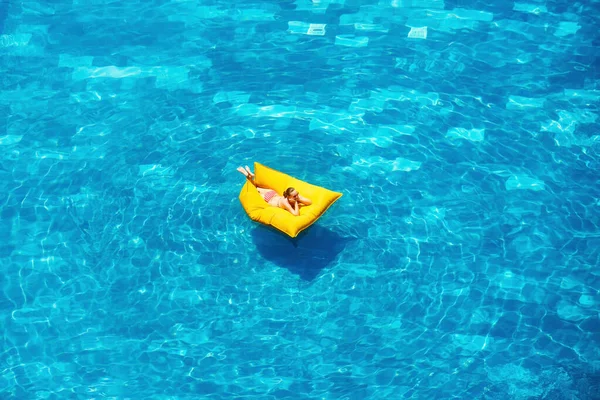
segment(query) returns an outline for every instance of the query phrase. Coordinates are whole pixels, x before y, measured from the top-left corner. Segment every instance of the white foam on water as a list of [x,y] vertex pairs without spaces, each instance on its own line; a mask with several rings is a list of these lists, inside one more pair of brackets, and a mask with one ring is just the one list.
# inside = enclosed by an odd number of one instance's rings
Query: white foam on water
[[36,159],[54,159],[61,160],[66,159],[69,157],[69,153],[54,152],[48,151],[42,152],[36,151],[34,155]]
[[106,155],[105,151],[100,149],[98,146],[73,146],[68,154],[66,158],[70,160],[83,160],[100,159],[104,159]]
[[100,137],[108,136],[111,132],[110,126],[102,123],[98,123],[94,124],[90,124],[79,127],[76,132],[74,136],[80,135],[88,139],[91,137],[99,136]]
[[174,170],[170,167],[164,167],[159,164],[148,164],[146,165],[140,165],[138,168],[138,175],[143,177],[148,176],[152,176],[169,177],[174,174]]
[[453,334],[452,337],[454,345],[458,347],[462,348],[462,353],[476,353],[486,348],[489,343],[490,343],[491,339],[487,336],[475,335],[471,335]]
[[409,101],[429,106],[429,105],[434,106],[439,104],[439,94],[435,92],[422,93],[415,90],[404,90],[404,88],[398,87],[390,87],[390,89],[385,89],[371,92],[371,98],[386,101],[392,100],[395,101]]
[[38,306],[34,308],[24,308],[14,309],[11,313],[11,317],[14,322],[18,324],[34,324],[36,323],[49,324],[49,317],[51,317],[51,308],[42,308]]
[[271,21],[275,20],[275,16],[273,11],[262,9],[238,9],[236,13],[231,16],[233,21]]
[[335,39],[335,45],[360,48],[358,47],[365,47],[368,45],[369,39],[368,37],[364,37],[358,36],[358,37],[350,35],[337,35]]
[[362,137],[357,139],[355,143],[369,143],[382,148],[386,148],[390,147],[393,143],[393,138],[391,137],[381,136],[378,136],[374,137]]
[[596,101],[600,100],[600,90],[589,90],[569,89],[564,89],[563,93],[565,97],[570,98],[579,98],[592,101]]
[[564,300],[563,300],[558,303],[557,308],[557,313],[560,318],[566,320],[575,322],[580,321],[585,319],[589,316],[584,309],[576,305]]
[[325,29],[326,25],[327,24],[310,24],[309,28],[307,32],[308,35],[321,36],[325,35],[326,31]]
[[392,162],[393,166],[392,170],[394,171],[398,171],[407,172],[414,171],[420,169],[422,163],[420,162],[410,160],[399,157]]
[[562,21],[564,22],[560,22],[558,27],[554,35],[558,37],[564,37],[570,35],[574,35],[581,27],[578,23],[574,22],[566,21]]
[[411,136],[414,131],[415,131],[415,127],[411,125],[390,125],[386,126],[381,126],[377,128],[377,134],[381,136]]
[[143,70],[139,67],[126,67],[106,66],[104,67],[78,67],[73,71],[72,76],[73,80],[78,80],[92,78],[108,78],[119,79],[129,77],[140,76],[143,74]]
[[359,112],[362,116],[368,109],[368,111],[376,113],[383,111],[385,106],[385,101],[378,99],[373,99],[370,98],[366,99],[359,99],[352,101],[348,109],[349,111],[354,112]]
[[545,13],[548,11],[546,5],[542,4],[520,3],[516,2],[513,7],[513,11],[518,11],[536,14]]
[[296,106],[288,106],[277,104],[261,107],[256,104],[244,103],[233,107],[235,113],[242,116],[257,117],[286,117],[290,118],[295,117],[299,111]]
[[560,284],[560,288],[563,289],[568,290],[572,290],[574,289],[578,291],[582,291],[585,286],[584,282],[578,279],[571,277],[565,277],[561,279]]
[[287,117],[295,117],[297,112],[298,112],[297,107],[278,104],[273,105],[258,107],[258,111],[257,116],[272,117],[276,118]]
[[[495,28],[496,36],[500,35],[505,36],[509,32],[514,33],[528,39],[532,41],[536,40],[536,35],[532,33],[531,26],[530,24],[525,22],[516,20],[508,19],[495,20],[497,21],[492,22],[491,27]],[[525,54],[531,54],[530,52]]]
[[299,21],[288,21],[288,32],[295,34],[302,34],[314,36],[321,36],[325,35],[326,31],[326,24],[315,24],[307,23]]
[[382,25],[378,24],[356,23],[354,25],[355,30],[360,31],[364,31],[379,32],[386,33],[390,30]]
[[559,117],[558,121],[554,120],[551,120],[545,124],[541,124],[541,131],[548,131],[554,133],[562,133],[564,132],[573,133],[580,120],[571,113],[563,110],[558,110],[557,113]]
[[342,4],[345,2],[342,0],[296,0],[294,4],[295,4],[295,11],[308,11],[314,13],[322,14],[326,12],[330,4]]
[[32,34],[30,33],[22,33],[20,34],[14,34],[0,35],[0,47],[18,47],[27,46],[31,40]]
[[506,109],[521,109],[536,108],[542,108],[545,101],[545,98],[530,98],[519,96],[513,96],[511,95],[506,105]]
[[510,398],[515,399],[541,398],[545,390],[544,385],[540,384],[540,381],[532,371],[524,367],[518,365],[512,364],[496,364],[499,366],[490,367],[486,368],[488,379],[495,384],[500,383],[506,386],[506,393],[510,393]]
[[579,300],[579,304],[584,307],[589,307],[593,306],[598,303],[598,296],[595,297],[591,295],[585,295],[585,294],[580,296]]
[[378,156],[361,157],[357,156],[353,156],[353,164],[354,166],[377,170],[380,172],[390,172],[395,171],[408,172],[418,170],[421,166],[421,162],[414,161],[399,157],[393,160],[391,160]]
[[[99,78],[116,79],[133,79],[149,77],[156,77],[155,86],[158,88],[164,88],[168,90],[184,89],[197,93],[202,92],[202,82],[189,82],[189,69],[184,66],[166,66],[146,67],[144,68],[136,66],[125,67],[109,66],[100,67],[80,66],[76,66],[72,73],[72,79],[77,80],[95,79]],[[89,59],[75,60],[65,57],[63,61],[68,65],[72,63],[89,62]],[[133,83],[126,83],[126,87],[132,87]],[[206,66],[203,62],[200,66]]]
[[545,189],[545,185],[543,181],[536,179],[523,175],[513,175],[506,181],[505,186],[507,190],[527,190],[540,191]]
[[554,138],[556,145],[568,147],[575,144],[584,144],[585,140],[580,139],[575,136],[575,131],[580,124],[592,124],[596,122],[598,118],[598,115],[587,110],[573,110],[576,112],[571,112],[564,110],[557,110],[558,120],[551,120],[541,124],[540,129],[541,132],[550,132],[555,134]]
[[86,103],[90,101],[98,101],[102,100],[102,97],[98,92],[94,91],[89,91],[87,92],[82,92],[72,93],[71,92],[70,97],[74,102],[79,103]]
[[469,129],[463,128],[456,127],[450,128],[447,132],[446,137],[452,139],[464,139],[475,142],[483,141],[485,134],[485,129]]
[[427,28],[426,26],[424,27],[411,27],[411,28],[407,36],[409,38],[422,39],[426,39],[427,37]]
[[466,9],[460,8],[455,8],[447,13],[448,17],[451,18],[471,20],[486,22],[492,21],[494,17],[493,13],[477,10]]
[[497,274],[490,285],[499,287],[503,289],[508,292],[520,293],[528,282],[526,278],[522,275],[516,274],[509,270],[508,270],[501,274]]
[[21,135],[3,135],[5,136],[0,136],[0,145],[10,145],[15,144],[20,142],[23,136]]
[[390,0],[381,0],[380,5],[384,6],[390,5],[395,8],[413,8],[432,9],[444,9],[445,5],[444,0]]

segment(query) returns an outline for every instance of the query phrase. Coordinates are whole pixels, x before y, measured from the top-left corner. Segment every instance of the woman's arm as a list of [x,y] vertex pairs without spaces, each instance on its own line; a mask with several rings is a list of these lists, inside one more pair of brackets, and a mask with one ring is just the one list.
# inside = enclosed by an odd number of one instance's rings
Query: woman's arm
[[299,214],[298,201],[294,202],[294,204],[293,208],[289,201],[285,198],[284,199],[284,205],[287,210],[295,216],[298,216]]
[[300,195],[298,195],[298,201],[303,205],[307,206],[312,204],[312,201],[308,198],[304,197]]

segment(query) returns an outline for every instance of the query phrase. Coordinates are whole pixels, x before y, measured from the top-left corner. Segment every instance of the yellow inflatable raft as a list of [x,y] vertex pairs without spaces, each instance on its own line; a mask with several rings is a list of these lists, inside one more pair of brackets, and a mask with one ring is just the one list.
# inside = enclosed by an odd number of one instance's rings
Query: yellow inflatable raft
[[271,226],[292,237],[296,237],[299,233],[311,225],[336,201],[341,197],[342,193],[332,191],[325,188],[310,184],[255,162],[254,166],[256,186],[273,189],[280,195],[289,187],[293,187],[303,196],[308,198],[312,201],[312,205],[300,207],[300,216],[295,216],[288,211],[281,208],[270,206],[262,197],[252,183],[247,181],[241,190],[239,197],[241,204],[250,218],[257,222]]

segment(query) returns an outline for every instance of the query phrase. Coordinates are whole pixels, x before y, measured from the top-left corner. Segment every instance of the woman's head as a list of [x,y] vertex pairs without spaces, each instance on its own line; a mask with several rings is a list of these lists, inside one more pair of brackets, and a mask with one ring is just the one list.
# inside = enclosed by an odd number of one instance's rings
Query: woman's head
[[297,193],[299,192],[292,187],[288,187],[284,192],[283,194],[287,199],[292,198],[297,198],[299,193]]

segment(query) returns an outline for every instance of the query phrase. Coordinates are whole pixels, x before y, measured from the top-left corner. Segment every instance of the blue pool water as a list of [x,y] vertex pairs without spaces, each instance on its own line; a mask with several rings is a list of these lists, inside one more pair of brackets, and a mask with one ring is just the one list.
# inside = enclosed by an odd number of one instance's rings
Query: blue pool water
[[[0,2],[0,315],[3,335],[0,353],[0,398],[6,399],[600,399],[600,109],[600,1],[501,2],[425,0],[165,1],[64,0],[45,2]],[[258,161],[309,182],[343,192],[344,196],[314,225],[295,241],[249,220],[236,197],[244,181],[235,167]]]

